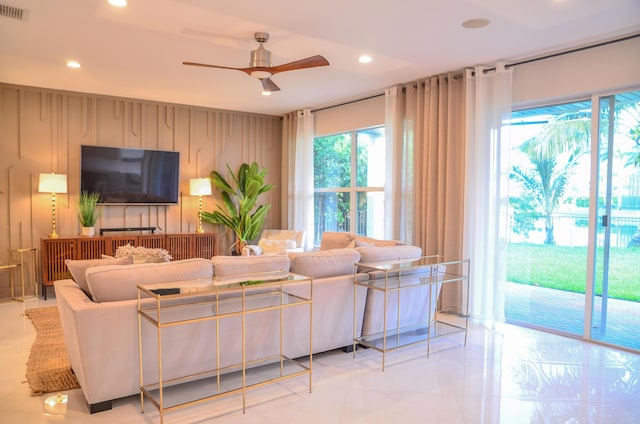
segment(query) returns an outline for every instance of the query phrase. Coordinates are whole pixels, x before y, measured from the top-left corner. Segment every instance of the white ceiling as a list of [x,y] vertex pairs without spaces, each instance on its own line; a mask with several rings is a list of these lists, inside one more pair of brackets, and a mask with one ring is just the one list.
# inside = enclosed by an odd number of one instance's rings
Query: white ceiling
[[[444,72],[481,64],[491,65],[500,60],[510,61],[597,42],[640,32],[640,0],[323,0],[314,2],[301,0],[131,0],[125,9],[117,9],[108,5],[106,0],[0,0],[0,4],[25,9],[23,21],[0,16],[0,82],[277,115],[306,107],[317,108],[380,93],[385,87]],[[262,96],[259,81],[239,71],[183,66],[182,61],[201,62],[232,67],[249,67],[249,53],[258,46],[252,37],[255,31],[269,32],[271,39],[264,47],[272,52],[272,64],[277,65],[319,54],[327,58],[331,66],[280,73],[271,78],[283,90],[268,97]],[[465,29],[460,24],[470,18],[488,18],[492,23],[483,29]],[[375,61],[367,65],[358,63],[357,58],[362,52],[371,55]],[[64,66],[69,59],[80,61],[82,68],[74,70]]]

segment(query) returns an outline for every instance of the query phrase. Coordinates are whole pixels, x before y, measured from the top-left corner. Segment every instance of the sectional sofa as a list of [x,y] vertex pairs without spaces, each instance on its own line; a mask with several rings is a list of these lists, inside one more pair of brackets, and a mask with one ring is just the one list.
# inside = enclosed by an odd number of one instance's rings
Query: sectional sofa
[[[313,354],[351,346],[353,341],[355,319],[356,336],[360,335],[366,313],[367,290],[359,286],[355,293],[357,306],[354,311],[354,264],[361,260],[379,260],[421,256],[420,248],[389,241],[360,239],[356,248],[356,236],[341,233],[328,233],[323,238],[320,250],[276,255],[241,257],[216,256],[211,259],[190,259],[158,263],[131,263],[122,258],[86,261],[68,264],[74,278],[54,282],[55,292],[71,366],[77,377],[91,413],[109,409],[113,399],[139,394],[140,379],[138,339],[137,284],[231,277],[239,274],[269,272],[292,272],[313,278],[312,335]],[[238,317],[219,321],[220,359],[216,357],[215,340],[216,322],[209,321],[163,329],[163,374],[166,379],[210,370],[218,359],[221,368],[238,363],[241,353],[241,321]],[[250,361],[274,354],[279,350],[279,317],[276,312],[246,316],[247,338],[246,359]],[[283,330],[285,355],[294,358],[309,355],[309,312],[298,308],[291,308]],[[157,378],[157,346],[154,331],[143,331],[143,371],[146,382]],[[366,279],[368,275],[357,273],[355,278]]]

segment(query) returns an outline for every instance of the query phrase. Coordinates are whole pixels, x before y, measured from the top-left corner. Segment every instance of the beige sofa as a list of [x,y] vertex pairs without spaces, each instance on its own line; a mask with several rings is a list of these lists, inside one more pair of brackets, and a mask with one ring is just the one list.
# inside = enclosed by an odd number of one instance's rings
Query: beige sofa
[[[434,290],[426,286],[417,286],[400,291],[391,291],[387,293],[386,301],[387,329],[401,328],[407,330],[418,330],[426,327],[428,323],[433,317],[441,287],[436,286]],[[339,248],[353,248],[360,254],[360,263],[370,263],[417,258],[422,257],[422,248],[415,246],[407,245],[402,242],[393,240],[379,240],[346,232],[324,232],[320,246],[320,250],[329,250]],[[368,289],[366,296],[366,303],[363,318],[363,326],[358,329],[359,334],[370,335],[382,333],[384,329],[384,293],[378,290]],[[421,272],[414,275],[407,275],[402,278],[406,285],[410,279],[428,278],[428,273]],[[371,272],[367,278],[384,278],[384,274],[380,272]],[[396,276],[391,273],[390,277]]]
[[[55,281],[54,286],[70,361],[92,413],[111,409],[111,400],[140,393],[137,304],[137,285],[143,283],[178,281],[217,277],[224,278],[249,272],[288,271],[313,277],[313,354],[352,345],[354,316],[357,328],[361,328],[367,290],[357,290],[359,308],[354,312],[353,270],[361,255],[353,247],[291,254],[242,257],[217,256],[211,259],[188,259],[175,262],[101,265],[117,260],[81,261],[70,265],[76,270],[74,279]],[[215,337],[216,325],[213,321],[163,329],[163,379],[210,370],[216,362]],[[247,316],[247,360],[257,359],[277,352],[279,348],[279,319],[277,311]],[[308,309],[290,307],[284,328],[285,354],[294,358],[309,354],[308,326]],[[241,352],[240,319],[231,318],[220,321],[220,367],[239,363]],[[143,331],[143,370],[145,382],[157,379],[157,349],[154,331]],[[297,320],[295,314],[307,314]]]

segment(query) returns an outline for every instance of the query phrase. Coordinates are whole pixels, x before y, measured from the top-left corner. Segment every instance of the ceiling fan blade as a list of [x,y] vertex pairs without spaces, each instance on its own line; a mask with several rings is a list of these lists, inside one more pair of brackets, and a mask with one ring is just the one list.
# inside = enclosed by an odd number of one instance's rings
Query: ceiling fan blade
[[235,70],[239,70],[244,72],[248,72],[245,70],[248,68],[242,68],[230,67],[215,65],[207,64],[192,62],[185,61],[181,63],[184,65],[195,66],[214,68],[226,69]]
[[328,66],[329,62],[324,57],[320,55],[310,57],[285,64],[274,66],[267,68],[272,75],[281,72],[315,67],[324,66]]
[[265,79],[261,79],[261,82],[264,90],[269,92],[280,91],[280,88],[269,78],[263,78]]

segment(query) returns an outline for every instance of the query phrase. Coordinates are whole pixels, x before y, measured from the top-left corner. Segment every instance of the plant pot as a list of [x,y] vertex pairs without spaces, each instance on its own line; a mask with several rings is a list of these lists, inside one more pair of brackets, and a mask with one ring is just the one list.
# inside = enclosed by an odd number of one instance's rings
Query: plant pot
[[95,227],[83,227],[82,226],[81,231],[82,236],[86,236],[91,237],[95,235]]

